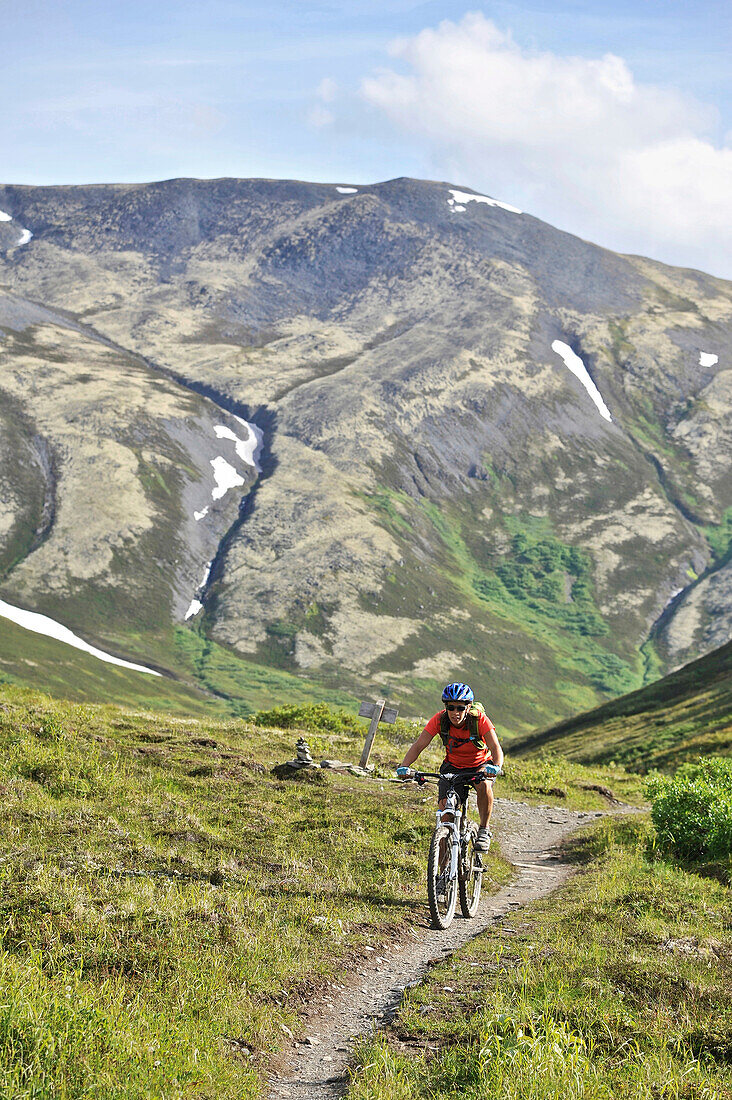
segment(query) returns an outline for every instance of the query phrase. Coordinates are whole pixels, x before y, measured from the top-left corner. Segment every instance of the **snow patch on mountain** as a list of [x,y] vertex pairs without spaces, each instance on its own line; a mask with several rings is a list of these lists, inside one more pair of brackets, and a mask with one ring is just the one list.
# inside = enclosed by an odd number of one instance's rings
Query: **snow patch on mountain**
[[449,206],[455,211],[465,210],[465,204],[472,202],[481,203],[496,207],[517,214],[522,214],[523,211],[511,205],[489,197],[465,192],[454,189],[449,189],[452,197],[447,200]]
[[[201,600],[195,597],[191,602],[184,616],[184,621],[186,621],[199,613],[203,609],[203,604]],[[209,560],[206,564],[202,580],[198,590],[198,594],[202,595],[209,579],[213,560]]]
[[41,634],[85,652],[101,661],[154,676],[161,676],[159,672],[148,667],[129,662],[106,653],[88,644],[74,634],[71,630],[47,616],[17,608],[0,599],[0,616],[1,616],[32,632]]
[[248,439],[246,442],[249,458],[245,458],[255,469],[257,473],[261,473],[261,467],[258,460],[260,455],[264,439],[263,431],[256,424],[248,422],[242,418],[234,415],[234,419],[243,426],[247,428],[248,434]]
[[706,367],[710,367],[716,365],[720,359],[717,354],[706,352],[700,352],[699,361],[699,365]]
[[604,419],[612,423],[612,417],[600,393],[581,359],[564,341],[556,340],[552,344],[552,350],[560,356],[569,370],[578,378],[585,388]]
[[224,438],[234,442],[237,455],[240,459],[260,472],[260,468],[257,462],[257,458],[261,448],[263,437],[261,430],[252,424],[239,417],[234,417],[239,423],[248,430],[246,439],[241,438],[227,426],[219,424],[214,427],[214,431],[218,439]]
[[[214,425],[214,433],[218,439],[225,439],[233,442],[237,458],[255,469],[258,474],[262,471],[258,459],[263,443],[263,433],[258,427],[237,416],[232,418],[246,430],[246,436],[240,435],[224,424]],[[213,501],[221,499],[229,489],[245,485],[245,480],[223,456],[220,455],[210,461],[214,471],[215,486],[212,492]],[[210,508],[207,506],[193,513],[194,520],[198,522],[206,517]]]
[[358,188],[338,186],[337,185],[336,189],[338,193],[345,194],[351,194],[358,193]]
[[[28,229],[20,227],[21,229],[21,235],[16,244],[16,248],[22,246],[28,243],[33,238],[33,233]],[[13,216],[3,211],[0,211],[0,222],[9,222],[13,220]]]
[[233,466],[229,463],[221,456],[217,456],[214,460],[210,460],[213,468],[216,485],[212,492],[212,496],[213,500],[217,500],[224,496],[229,489],[244,485],[244,479],[236,471]]
[[673,590],[669,597],[668,597],[664,606],[664,611],[685,589],[683,588],[678,588]]

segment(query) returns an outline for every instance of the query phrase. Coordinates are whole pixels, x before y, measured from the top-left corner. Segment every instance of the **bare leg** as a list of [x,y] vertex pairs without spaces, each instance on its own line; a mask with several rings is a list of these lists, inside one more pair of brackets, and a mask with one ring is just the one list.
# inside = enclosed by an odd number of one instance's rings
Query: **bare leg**
[[[453,813],[448,813],[443,816],[442,820],[446,823],[452,822],[454,819]],[[438,807],[441,812],[445,810],[447,800],[445,799],[438,800]]]
[[479,823],[481,828],[488,826],[492,812],[494,799],[492,786],[491,782],[483,781],[476,786],[476,792],[479,817]]

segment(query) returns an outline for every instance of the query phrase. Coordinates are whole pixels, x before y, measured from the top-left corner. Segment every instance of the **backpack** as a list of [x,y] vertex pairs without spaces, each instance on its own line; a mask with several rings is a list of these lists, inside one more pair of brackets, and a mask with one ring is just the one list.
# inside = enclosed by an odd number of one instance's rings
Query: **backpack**
[[468,712],[467,727],[469,734],[469,738],[456,738],[450,734],[451,725],[446,709],[440,714],[440,736],[446,751],[458,747],[467,739],[477,746],[485,746],[485,742],[479,731],[478,724],[480,715],[487,717],[485,710],[482,704],[476,701],[470,707]]

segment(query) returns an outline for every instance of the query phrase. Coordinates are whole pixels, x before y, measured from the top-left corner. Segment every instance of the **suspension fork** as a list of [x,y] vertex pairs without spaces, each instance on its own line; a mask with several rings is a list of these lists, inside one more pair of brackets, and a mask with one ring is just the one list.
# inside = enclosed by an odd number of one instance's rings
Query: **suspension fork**
[[451,827],[452,832],[451,843],[450,878],[455,881],[458,877],[458,873],[460,856],[460,827],[462,816],[462,810],[458,808],[454,812],[454,820]]
[[[436,815],[437,825],[445,825],[450,831],[450,859],[449,880],[457,879],[460,857],[460,828],[463,815],[463,808],[459,805],[450,804],[452,800],[448,798],[448,803],[443,811],[438,810]],[[444,821],[444,815],[452,815],[453,821]]]

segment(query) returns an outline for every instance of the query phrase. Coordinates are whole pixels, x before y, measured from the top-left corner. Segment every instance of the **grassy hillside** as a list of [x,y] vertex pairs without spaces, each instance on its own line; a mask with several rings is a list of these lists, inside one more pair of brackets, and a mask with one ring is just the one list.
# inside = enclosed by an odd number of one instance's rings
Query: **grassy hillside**
[[[369,947],[427,924],[423,883],[427,839],[432,826],[432,798],[420,789],[320,770],[293,781],[279,778],[270,769],[292,756],[297,731],[260,727],[250,722],[202,720],[155,712],[54,702],[36,692],[0,686],[0,851],[2,952],[0,956],[0,1095],[40,1099],[89,1095],[124,1098],[259,1097],[264,1067],[298,1029],[302,1003],[341,975]],[[573,766],[565,775],[565,803],[603,806],[603,796],[585,789],[589,779],[608,783],[610,772]],[[547,802],[546,785],[556,777],[524,763],[500,792]],[[356,761],[363,740],[352,733],[308,734],[314,753]],[[378,739],[373,759],[390,774],[414,731],[403,725]],[[491,852],[488,890],[506,878],[508,868]],[[637,778],[628,777],[623,797],[639,795]]]
[[221,702],[212,695],[207,697],[191,686],[166,677],[156,677],[115,666],[46,636],[31,632],[4,618],[0,618],[0,684],[11,684],[43,691],[60,698],[70,698],[78,702],[104,702],[133,705],[139,708],[153,707],[167,710],[175,714],[225,716],[226,712]]
[[550,749],[577,761],[588,763],[619,762],[639,772],[653,768],[670,769],[685,761],[704,755],[729,754],[732,749],[732,642],[653,684],[551,728],[511,743],[512,754],[524,755]]
[[213,719],[249,715],[272,704],[285,702],[310,703],[320,702],[357,711],[359,700],[344,690],[330,689],[316,680],[309,681],[280,669],[268,668],[243,659],[228,648],[208,640],[195,629],[160,627],[155,646],[140,644],[140,640],[117,636],[107,652],[149,664],[152,650],[165,676],[155,677],[111,665],[56,640],[29,631],[0,616],[0,682],[50,693],[53,697],[87,703],[109,703],[166,710],[182,715]]

